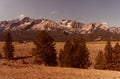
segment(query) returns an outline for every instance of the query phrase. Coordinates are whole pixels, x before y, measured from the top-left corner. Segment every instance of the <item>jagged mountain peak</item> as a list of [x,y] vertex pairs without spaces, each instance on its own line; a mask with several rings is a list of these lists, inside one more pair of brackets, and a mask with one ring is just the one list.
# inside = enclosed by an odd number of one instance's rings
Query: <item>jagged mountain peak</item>
[[30,29],[35,30],[55,30],[59,28],[59,25],[55,22],[51,20],[47,19],[41,19],[41,23],[39,23],[35,25]]
[[86,24],[82,27],[81,32],[83,34],[89,34],[96,30],[97,29],[102,29],[106,31],[110,28],[106,25],[101,23],[89,23],[87,24]]
[[78,22],[74,20],[63,20],[58,24],[61,26],[71,28],[71,29],[76,28],[81,28],[84,24],[85,23]]
[[89,34],[93,33],[96,29],[101,29],[105,31],[108,31],[114,33],[120,34],[120,27],[110,27],[105,23],[91,23],[85,24],[87,23],[78,22],[74,20],[66,20],[64,19],[57,23],[57,22],[47,19],[43,18],[44,19],[34,19],[29,17],[25,17],[23,18],[20,20],[21,19],[17,19],[9,21],[1,21],[0,24],[0,31],[13,30],[11,31],[20,30],[50,30],[52,31],[60,29],[64,31],[71,32],[71,31],[74,32],[79,32],[81,34]]

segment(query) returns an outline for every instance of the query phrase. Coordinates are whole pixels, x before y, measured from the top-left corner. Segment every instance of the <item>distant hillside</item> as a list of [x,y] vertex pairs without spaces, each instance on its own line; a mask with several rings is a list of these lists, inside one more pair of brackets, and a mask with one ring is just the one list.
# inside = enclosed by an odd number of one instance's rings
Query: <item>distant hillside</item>
[[[57,31],[47,31],[53,38],[55,41],[63,41],[72,40],[76,38],[78,39],[83,38],[87,41],[104,41],[110,39],[114,41],[119,41],[120,39],[120,34],[114,34],[110,32],[107,32],[103,30],[98,30],[100,29],[96,30],[94,33],[88,34],[81,34],[74,32],[71,33],[73,34],[70,34],[67,32],[61,30]],[[37,35],[40,31],[8,31],[11,33],[13,40],[14,41],[18,41],[22,40],[29,41],[34,41]],[[0,33],[0,41],[4,41],[5,40],[5,36],[6,32],[9,32],[7,31],[3,32],[2,30]]]

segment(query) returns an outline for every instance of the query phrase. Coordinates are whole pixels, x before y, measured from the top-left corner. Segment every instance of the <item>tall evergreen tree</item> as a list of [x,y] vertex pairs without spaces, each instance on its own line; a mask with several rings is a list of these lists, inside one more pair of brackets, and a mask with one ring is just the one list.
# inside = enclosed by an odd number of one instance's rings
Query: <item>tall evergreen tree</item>
[[73,62],[73,67],[78,68],[88,68],[89,67],[91,63],[90,64],[89,52],[88,48],[87,48],[85,40],[82,38],[79,40],[75,40],[74,43],[74,47],[75,51],[74,49]]
[[112,68],[112,64],[113,54],[112,56],[113,52],[113,50],[110,39],[108,42],[107,40],[107,43],[104,49],[105,50],[105,54],[103,55],[105,55],[106,63],[106,69],[111,69]]
[[[116,43],[116,44],[113,49],[110,41],[107,41],[107,43],[105,47],[105,51],[104,56],[103,55],[102,53],[99,53],[97,59],[96,58],[96,63],[95,68],[99,69],[103,69],[116,70],[120,70],[120,47],[119,43]],[[105,61],[104,59],[103,57],[106,56],[105,57]],[[104,64],[104,60],[105,62]]]
[[81,49],[81,57],[84,57],[80,60],[84,60],[80,62],[83,63],[79,66],[82,68],[87,68],[91,65],[90,58],[90,54],[88,49],[86,45],[86,41],[82,38],[80,41],[81,45],[79,46],[83,47]]
[[106,61],[105,58],[104,53],[101,51],[100,50],[95,60],[96,61],[95,66],[94,64],[95,69],[103,69],[104,71],[105,67],[105,64],[106,66],[105,61]]
[[73,46],[71,42],[70,41],[66,41],[64,46],[63,50],[60,51],[59,58],[60,65],[64,67],[72,67],[71,62],[72,64],[71,58],[72,60],[72,52],[73,54],[72,48]]
[[32,51],[34,51],[33,55],[35,56],[35,62],[38,64],[43,64],[44,62],[45,65],[52,66],[56,66],[57,64],[57,58],[56,53],[54,40],[52,38],[46,31],[41,31],[38,35],[35,41],[34,42],[35,46],[36,44],[36,48]]
[[119,43],[116,43],[116,44],[113,49],[113,59],[112,66],[112,70],[119,70],[120,72],[120,47]]
[[74,39],[73,44],[73,50],[72,63],[72,67],[76,68],[80,68],[80,63],[81,65],[80,61],[81,55],[80,57],[80,52],[77,51],[81,48],[78,48],[80,43],[81,42],[77,39]]
[[14,48],[12,44],[12,38],[10,33],[9,32],[6,34],[5,43],[3,48],[4,54],[6,59],[11,60],[14,58],[14,54],[13,51],[14,53]]
[[81,68],[88,68],[90,66],[89,53],[88,49],[87,48],[85,40],[81,39],[81,40],[74,39],[74,41],[73,42],[67,41],[64,46],[64,48],[61,52],[59,56],[60,58],[59,57],[60,63],[61,65],[62,63],[62,66],[66,67]]

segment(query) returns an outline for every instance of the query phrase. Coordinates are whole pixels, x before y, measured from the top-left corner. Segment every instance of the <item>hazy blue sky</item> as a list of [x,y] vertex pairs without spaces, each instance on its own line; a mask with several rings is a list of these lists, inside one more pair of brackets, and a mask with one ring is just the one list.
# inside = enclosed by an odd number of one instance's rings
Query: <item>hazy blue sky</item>
[[88,23],[89,22],[106,22],[111,26],[120,26],[120,0],[0,0],[0,20],[9,20],[14,19],[20,15],[31,16],[29,17],[35,18],[39,18],[39,19],[43,18],[47,18],[55,21],[59,21],[63,19],[69,19],[76,20],[82,22]]

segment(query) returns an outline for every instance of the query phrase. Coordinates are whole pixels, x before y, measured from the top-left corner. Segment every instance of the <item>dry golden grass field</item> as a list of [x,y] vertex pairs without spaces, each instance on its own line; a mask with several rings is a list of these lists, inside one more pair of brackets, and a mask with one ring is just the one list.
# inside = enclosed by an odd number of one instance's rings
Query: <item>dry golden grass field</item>
[[[89,67],[91,68],[87,70],[88,69],[82,69],[68,68],[52,67],[41,66],[29,64],[26,64],[24,65],[19,61],[16,62],[12,61],[9,62],[3,59],[0,59],[0,79],[120,79],[120,72],[116,71],[110,71],[104,70],[106,71],[101,70],[97,70],[93,69],[93,66]],[[14,52],[16,57],[27,56],[31,56],[31,51],[33,47],[34,49],[34,46],[32,42],[30,42],[26,44],[21,44],[14,42],[13,44],[15,48],[15,52]],[[94,62],[96,56],[99,51],[100,50],[104,51],[104,49],[106,42],[88,42],[87,44],[90,54],[91,61],[94,65],[95,60]],[[64,42],[56,42],[56,50],[58,54],[60,50],[61,49],[62,49],[64,45]],[[2,53],[2,48],[4,43],[2,42],[0,42],[0,53]],[[113,47],[114,46],[116,42],[112,42]]]
[[52,67],[39,66],[35,65],[29,65],[27,66],[16,67],[6,66],[1,66],[0,69],[0,79],[120,79],[120,72],[114,71],[104,71],[100,70],[88,69],[90,70],[82,69],[78,69],[68,68]]

